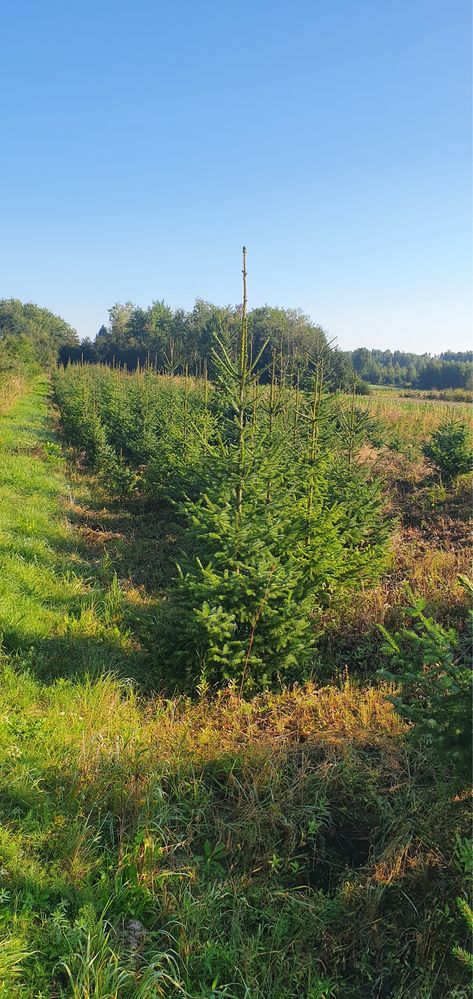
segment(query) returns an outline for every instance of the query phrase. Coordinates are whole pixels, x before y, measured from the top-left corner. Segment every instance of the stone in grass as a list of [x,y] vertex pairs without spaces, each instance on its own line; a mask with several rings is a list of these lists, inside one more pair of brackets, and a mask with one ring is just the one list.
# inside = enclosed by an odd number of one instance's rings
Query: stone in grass
[[143,945],[147,935],[147,931],[141,922],[136,919],[129,919],[125,925],[124,930],[124,941],[126,946],[129,951],[134,952],[138,951]]

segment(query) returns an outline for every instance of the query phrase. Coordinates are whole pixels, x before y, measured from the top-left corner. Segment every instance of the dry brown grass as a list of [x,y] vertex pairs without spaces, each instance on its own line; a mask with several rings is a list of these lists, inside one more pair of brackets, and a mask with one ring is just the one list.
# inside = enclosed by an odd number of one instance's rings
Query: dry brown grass
[[393,741],[406,730],[405,724],[395,713],[387,695],[393,690],[387,685],[360,688],[347,679],[340,687],[308,684],[278,693],[265,693],[249,701],[243,699],[232,689],[221,690],[213,699],[202,697],[193,701],[185,697],[169,700],[158,698],[141,701],[135,693],[105,676],[98,683],[84,686],[68,713],[68,725],[64,729],[64,701],[71,707],[71,689],[53,690],[48,698],[47,726],[53,740],[55,731],[60,733],[61,744],[74,754],[76,750],[86,770],[94,758],[126,756],[139,750],[141,758],[154,765],[156,760],[177,763],[207,761],[227,756],[255,753],[272,757],[280,751],[286,754],[290,747],[318,747],[322,750],[333,746],[343,753],[351,747],[393,747]]
[[21,375],[6,373],[0,374],[0,415],[5,415],[19,398],[23,395],[26,387],[26,379]]
[[380,423],[387,441],[396,441],[400,449],[407,452],[411,457],[419,452],[420,444],[434,432],[442,422],[448,419],[458,420],[473,428],[473,411],[470,403],[420,398],[407,398],[390,391],[388,392],[379,392],[367,397],[357,397],[357,407],[368,409],[372,417]]

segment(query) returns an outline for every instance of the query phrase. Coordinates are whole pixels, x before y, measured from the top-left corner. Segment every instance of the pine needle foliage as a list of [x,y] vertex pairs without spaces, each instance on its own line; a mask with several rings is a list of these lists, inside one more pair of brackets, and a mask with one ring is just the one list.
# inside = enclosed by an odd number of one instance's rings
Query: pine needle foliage
[[[473,941],[473,913],[472,909],[466,900],[460,897],[456,899],[457,905],[465,923],[469,934],[470,946]],[[473,954],[471,950],[467,951],[463,946],[457,944],[453,948],[453,954],[473,975]]]
[[382,516],[383,501],[378,485],[367,480],[353,460],[345,462],[335,446],[333,420],[323,407],[323,367],[316,368],[312,392],[304,400],[296,433],[287,417],[285,384],[276,383],[274,361],[269,386],[262,389],[255,375],[259,358],[252,358],[246,323],[246,255],[244,251],[243,273],[244,289],[240,342],[234,355],[219,338],[213,360],[217,379],[213,402],[215,419],[213,440],[208,442],[200,495],[195,500],[186,495],[178,507],[185,523],[184,555],[159,620],[161,665],[170,662],[184,686],[215,685],[231,681],[248,691],[301,677],[310,671],[314,644],[313,613],[336,592],[374,578],[384,560],[386,532]]
[[422,448],[423,454],[447,482],[473,469],[473,456],[468,429],[465,424],[457,420],[445,420],[440,426],[424,444]]
[[[201,379],[191,378],[185,366],[183,376],[159,375],[150,366],[131,375],[122,370],[82,365],[59,371],[55,384],[64,435],[100,473],[111,493],[121,498],[141,489],[150,504],[172,506],[179,529],[180,552],[176,574],[157,612],[153,649],[159,669],[171,683],[189,690],[231,682],[247,692],[301,679],[311,673],[315,639],[314,617],[348,590],[374,581],[385,563],[388,528],[383,513],[384,500],[379,482],[364,468],[359,455],[369,430],[367,414],[355,408],[354,393],[348,407],[341,406],[325,393],[327,350],[322,341],[304,361],[305,381],[302,389],[297,365],[288,365],[283,348],[263,342],[256,349],[248,324],[246,249],[243,253],[243,300],[239,335],[235,337],[223,326],[215,336],[211,359],[212,385],[205,370]],[[268,366],[261,381],[261,358],[268,356]]]
[[[473,617],[470,611],[470,625],[465,636],[461,636],[454,628],[445,629],[425,613],[425,600],[417,598],[407,589],[412,605],[406,610],[412,621],[412,627],[403,629],[393,635],[381,627],[386,640],[384,650],[391,660],[394,668],[382,671],[381,676],[396,683],[400,690],[392,699],[397,711],[413,725],[411,738],[427,741],[432,751],[457,768],[459,779],[463,780],[471,771],[472,714],[471,709],[472,686],[471,663],[471,627]],[[469,593],[473,592],[473,584],[462,576],[461,581]]]

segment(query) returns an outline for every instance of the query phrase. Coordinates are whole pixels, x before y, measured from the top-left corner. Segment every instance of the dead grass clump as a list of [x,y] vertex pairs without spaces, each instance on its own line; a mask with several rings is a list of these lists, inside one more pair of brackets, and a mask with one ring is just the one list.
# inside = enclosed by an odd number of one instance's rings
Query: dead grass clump
[[21,374],[0,373],[0,415],[4,415],[8,412],[15,402],[19,400],[24,393],[26,388],[26,380]]

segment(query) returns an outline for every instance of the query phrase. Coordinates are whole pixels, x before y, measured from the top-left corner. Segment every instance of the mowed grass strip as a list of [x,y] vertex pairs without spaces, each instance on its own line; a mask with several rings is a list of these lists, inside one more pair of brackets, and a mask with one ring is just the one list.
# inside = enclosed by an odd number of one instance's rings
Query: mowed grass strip
[[38,379],[32,387],[25,390],[22,397],[1,419],[0,428],[1,463],[0,468],[0,558],[1,562],[0,627],[7,643],[22,634],[26,637],[46,636],[56,629],[68,603],[68,586],[62,574],[58,574],[58,547],[66,548],[69,542],[67,525],[60,507],[60,497],[66,492],[62,465],[54,452],[57,448],[47,425],[46,382]]
[[21,393],[0,417],[0,632],[3,649],[33,665],[36,673],[46,678],[78,671],[92,672],[106,668],[111,668],[126,663],[130,643],[124,630],[120,630],[120,613],[116,582],[111,586],[101,582],[99,561],[91,559],[78,532],[74,531],[66,516],[65,504],[69,491],[64,460],[53,430],[48,403],[49,385],[43,376],[22,385]]

